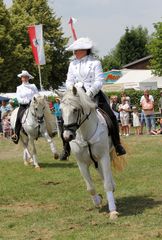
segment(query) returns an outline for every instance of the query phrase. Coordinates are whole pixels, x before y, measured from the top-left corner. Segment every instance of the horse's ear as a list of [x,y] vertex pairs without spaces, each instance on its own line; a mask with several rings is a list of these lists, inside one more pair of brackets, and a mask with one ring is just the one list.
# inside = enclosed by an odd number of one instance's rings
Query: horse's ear
[[75,96],[77,95],[77,88],[74,86],[73,85],[72,91]]
[[47,102],[48,98],[45,94],[44,96],[44,100],[46,100]]
[[64,93],[58,90],[54,90],[54,93],[62,99],[64,95]]

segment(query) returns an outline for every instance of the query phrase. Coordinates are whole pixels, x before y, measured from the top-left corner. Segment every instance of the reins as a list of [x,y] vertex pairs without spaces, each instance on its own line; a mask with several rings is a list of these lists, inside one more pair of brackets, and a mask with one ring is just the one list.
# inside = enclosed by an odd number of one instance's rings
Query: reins
[[78,124],[80,114],[78,113],[77,121],[74,123],[69,124],[65,125],[64,126],[64,130],[69,130],[74,131],[74,130],[70,128],[76,127],[77,130],[89,117],[91,113],[91,110],[87,115],[86,113],[86,117],[79,123]]

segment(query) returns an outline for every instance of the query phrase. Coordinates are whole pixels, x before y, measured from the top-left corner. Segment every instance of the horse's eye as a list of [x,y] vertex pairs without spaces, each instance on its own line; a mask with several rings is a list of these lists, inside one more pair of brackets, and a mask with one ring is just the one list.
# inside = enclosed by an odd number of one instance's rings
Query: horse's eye
[[73,113],[76,113],[78,110],[76,107],[73,111]]
[[39,109],[35,108],[36,111]]

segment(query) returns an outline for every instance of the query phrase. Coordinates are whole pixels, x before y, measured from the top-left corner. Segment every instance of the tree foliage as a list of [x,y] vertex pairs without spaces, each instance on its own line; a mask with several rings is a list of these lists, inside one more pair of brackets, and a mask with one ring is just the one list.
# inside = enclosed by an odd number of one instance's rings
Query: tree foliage
[[136,28],[132,27],[131,29],[127,28],[126,27],[125,33],[120,39],[119,43],[116,46],[114,50],[110,52],[110,54],[104,57],[102,61],[104,68],[106,68],[106,63],[109,70],[113,68],[120,68],[120,67],[129,63],[135,60],[137,60],[148,55],[148,50],[146,46],[148,44],[149,38],[147,29],[140,26]]
[[10,81],[12,78],[12,73],[11,69],[13,64],[11,59],[12,51],[11,52],[12,46],[12,39],[10,35],[11,26],[10,21],[9,13],[8,12],[4,5],[2,0],[0,0],[0,92],[1,92],[10,88]]
[[153,70],[153,72],[155,75],[162,76],[162,22],[157,22],[159,23],[154,24],[155,31],[153,35],[149,45],[148,44],[148,48],[152,56],[152,58],[150,64],[150,65]]
[[[17,78],[17,74],[21,72],[21,70],[28,70],[35,77],[34,81],[39,88],[39,82],[38,69],[33,57],[32,51],[29,40],[27,29],[28,25],[41,24],[43,25],[44,44],[46,60],[46,65],[41,66],[42,82],[45,89],[47,89],[50,87],[57,88],[66,78],[67,69],[69,61],[69,54],[65,50],[68,39],[63,36],[63,32],[61,26],[61,18],[57,18],[54,11],[48,6],[47,0],[13,0],[13,3],[11,7],[8,12],[4,7],[4,11],[7,13],[5,17],[9,16],[9,23],[0,22],[0,40],[3,39],[3,35],[8,36],[2,33],[4,27],[12,26],[9,31],[11,42],[9,46],[8,50],[11,55],[10,60],[12,63],[12,67],[8,68],[8,72],[7,77],[11,91],[15,91],[16,87],[19,83],[19,79]],[[1,91],[7,91],[6,86],[3,86]],[[4,62],[4,59],[0,57],[0,62]],[[5,82],[5,78],[1,78],[1,82]],[[3,19],[3,14],[1,14],[1,19]],[[10,71],[12,74],[8,75]],[[3,1],[0,0],[0,4]],[[4,29],[4,31],[8,31]]]
[[105,71],[107,71],[113,69],[119,69],[120,67],[120,62],[118,58],[117,57],[116,51],[115,49],[113,50],[106,56],[102,59],[101,60],[104,72]]

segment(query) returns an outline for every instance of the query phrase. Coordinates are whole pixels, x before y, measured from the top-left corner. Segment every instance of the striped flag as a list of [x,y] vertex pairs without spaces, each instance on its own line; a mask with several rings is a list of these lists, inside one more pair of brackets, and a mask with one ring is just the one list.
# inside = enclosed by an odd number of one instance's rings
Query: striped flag
[[76,24],[74,23],[78,21],[74,18],[72,17],[70,17],[70,19],[68,23],[70,24],[72,33],[73,35],[74,40],[77,40],[77,38],[75,30],[73,24]]
[[30,42],[32,49],[32,50],[36,64],[39,65],[44,65],[46,63],[45,60],[45,56],[43,42],[43,31],[42,24],[38,25],[32,25],[28,27],[28,31]]

